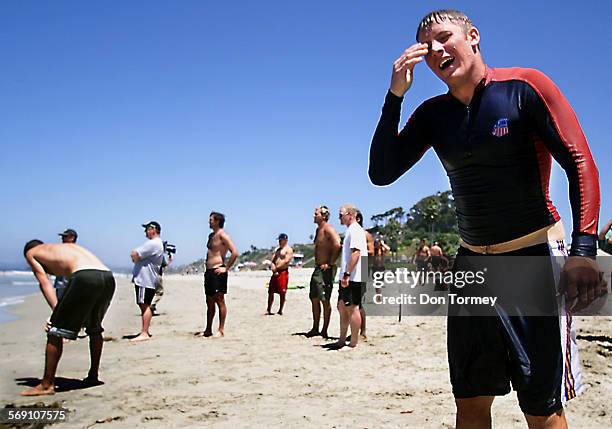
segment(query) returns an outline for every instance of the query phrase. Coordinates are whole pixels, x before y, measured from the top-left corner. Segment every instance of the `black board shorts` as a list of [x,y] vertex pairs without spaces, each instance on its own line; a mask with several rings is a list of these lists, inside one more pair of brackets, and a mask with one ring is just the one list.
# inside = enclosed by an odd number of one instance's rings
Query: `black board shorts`
[[109,306],[115,290],[115,281],[111,271],[87,269],[74,272],[71,276],[64,295],[55,308],[50,319],[51,327],[47,334],[75,340],[81,328],[85,326],[87,335],[103,333],[102,321]]
[[339,289],[339,301],[342,301],[346,306],[355,305],[360,306],[365,290],[366,282],[359,282],[349,281],[348,287],[344,288],[340,286]]
[[[577,395],[583,389],[572,318],[562,302],[557,315],[510,315],[498,306],[490,315],[476,316],[459,315],[462,309],[460,304],[449,305],[447,325],[447,342],[450,376],[454,397],[462,399],[483,396],[496,396],[508,394],[512,386],[517,393],[520,408],[525,414],[537,416],[548,416],[562,409],[563,403]],[[498,256],[544,257],[556,255],[548,242]],[[452,271],[473,269],[473,262],[479,255],[461,246]],[[548,276],[554,276],[552,260],[550,270],[546,269],[543,277],[538,277],[538,284],[529,284],[529,277],[534,275],[528,272],[520,278],[530,287],[546,289]],[[514,277],[510,280],[517,289],[521,287]],[[452,285],[451,292],[462,293]]]
[[148,288],[141,286],[135,285],[135,289],[136,301],[137,304],[142,304],[151,305],[154,298],[156,289],[154,288]]
[[219,293],[223,294],[227,294],[227,284],[228,276],[227,272],[220,274],[216,274],[215,269],[206,269],[204,277],[204,287],[206,296],[213,296]]

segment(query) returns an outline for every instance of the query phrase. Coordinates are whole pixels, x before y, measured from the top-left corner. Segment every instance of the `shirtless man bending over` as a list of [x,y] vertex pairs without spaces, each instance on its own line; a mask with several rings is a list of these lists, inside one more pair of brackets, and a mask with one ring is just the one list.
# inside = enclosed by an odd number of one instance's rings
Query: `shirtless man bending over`
[[[216,212],[211,212],[209,219],[209,225],[213,232],[209,234],[207,245],[206,269],[205,273],[204,284],[207,306],[207,321],[205,330],[197,335],[208,337],[213,336],[212,329],[212,323],[215,315],[216,309],[215,305],[219,307],[219,328],[214,337],[224,337],[224,326],[227,314],[227,308],[225,303],[224,296],[227,292],[227,274],[235,262],[238,256],[237,250],[230,237],[223,229],[225,218],[223,214]],[[228,262],[225,262],[225,257],[228,251],[232,253]]]
[[[103,345],[102,322],[115,290],[115,281],[111,271],[94,255],[84,248],[74,243],[46,244],[39,240],[31,240],[24,246],[24,255],[40,285],[40,289],[53,312],[46,325],[47,335],[45,366],[44,374],[40,384],[21,393],[24,396],[51,395],[55,393],[54,384],[57,367],[63,348],[63,338],[75,340],[80,329],[85,326],[90,342],[90,367],[88,375],[84,380],[87,384],[93,385],[102,384],[97,377]],[[70,279],[61,301],[58,302],[54,289],[47,275],[63,276]]]

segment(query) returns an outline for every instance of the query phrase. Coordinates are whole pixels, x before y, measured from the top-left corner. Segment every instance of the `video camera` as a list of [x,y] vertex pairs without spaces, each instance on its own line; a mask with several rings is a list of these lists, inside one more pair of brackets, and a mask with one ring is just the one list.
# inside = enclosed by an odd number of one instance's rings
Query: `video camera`
[[164,252],[168,254],[168,256],[171,256],[172,254],[176,254],[176,246],[172,244],[170,244],[166,241],[163,241]]

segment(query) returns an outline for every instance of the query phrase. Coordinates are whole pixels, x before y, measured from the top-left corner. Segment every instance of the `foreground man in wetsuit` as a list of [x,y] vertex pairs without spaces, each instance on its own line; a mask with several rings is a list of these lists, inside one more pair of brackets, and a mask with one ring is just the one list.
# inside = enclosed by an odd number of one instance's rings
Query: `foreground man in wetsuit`
[[[598,173],[579,123],[568,102],[548,77],[536,70],[519,68],[495,69],[486,66],[481,56],[479,31],[463,13],[451,9],[431,12],[419,24],[416,43],[406,49],[393,65],[391,84],[371,146],[369,176],[374,185],[389,185],[411,168],[432,146],[448,174],[456,204],[458,224],[462,240],[456,262],[460,265],[462,257],[481,254],[547,256],[564,252],[563,229],[559,216],[548,195],[548,187],[552,155],[568,176],[573,223],[571,252],[561,273],[561,287],[571,310],[585,308],[601,293],[595,260],[599,201]],[[571,314],[563,308],[556,317],[454,317],[450,307],[448,322],[448,354],[451,380],[457,408],[457,428],[491,428],[491,407],[494,396],[509,393],[511,380],[518,395],[519,403],[530,428],[567,428],[562,403],[580,393],[582,387]],[[397,133],[403,97],[413,82],[413,68],[422,60],[448,86],[449,92],[427,100],[417,108],[401,131]]]

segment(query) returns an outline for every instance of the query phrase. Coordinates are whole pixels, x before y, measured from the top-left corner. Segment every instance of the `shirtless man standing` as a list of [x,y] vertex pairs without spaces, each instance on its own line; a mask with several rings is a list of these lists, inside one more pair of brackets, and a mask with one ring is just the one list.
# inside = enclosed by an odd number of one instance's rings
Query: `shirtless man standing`
[[[57,367],[63,348],[63,338],[75,340],[80,329],[85,326],[90,342],[90,370],[84,382],[90,385],[102,384],[97,377],[103,345],[102,328],[101,323],[107,310],[115,290],[115,282],[112,272],[91,252],[74,243],[46,244],[39,240],[31,240],[24,246],[24,255],[39,283],[41,291],[53,312],[46,325],[47,335],[45,366],[44,374],[40,384],[21,393],[24,396],[51,395],[55,393],[54,384]],[[58,302],[54,289],[47,275],[63,276],[70,279],[62,299]]]
[[289,265],[293,259],[293,249],[288,244],[288,235],[282,232],[278,237],[279,245],[275,250],[271,258],[272,264],[271,263],[272,276],[269,283],[267,315],[272,315],[271,309],[274,301],[274,293],[278,293],[280,296],[280,305],[278,314],[282,315],[285,302],[288,283],[288,269]]
[[425,239],[422,239],[416,251],[414,260],[416,265],[417,271],[424,273],[419,276],[421,284],[424,284],[425,273],[424,272],[427,268],[427,264],[431,255],[430,249],[427,245]]
[[439,271],[443,261],[443,252],[441,248],[438,243],[439,242],[434,242],[431,248],[430,249],[431,258],[430,259],[433,271]]
[[[227,310],[224,297],[227,292],[227,274],[235,262],[238,256],[238,252],[230,237],[223,229],[225,218],[223,214],[216,212],[211,212],[209,219],[209,225],[213,232],[209,234],[207,245],[208,250],[206,261],[206,268],[204,280],[204,284],[207,306],[207,321],[205,330],[197,335],[207,337],[213,336],[212,331],[212,324],[216,310],[215,305],[219,306],[219,328],[214,337],[224,337],[224,326],[227,314]],[[228,251],[232,253],[226,265],[225,261],[225,257]]]
[[385,271],[385,256],[391,249],[384,241],[381,237],[374,240],[374,252],[373,271]]
[[[335,264],[341,250],[341,241],[339,236],[333,226],[327,223],[329,219],[330,212],[327,206],[322,205],[314,210],[314,222],[317,226],[315,237],[315,269],[311,278],[309,296],[312,304],[313,324],[312,328],[306,335],[306,337],[312,337],[320,335],[324,338],[328,338],[328,327],[330,322],[331,310],[330,302],[334,279],[336,274],[337,268]],[[321,303],[323,306],[323,316],[324,320],[322,329],[319,333],[319,327],[321,312]]]

